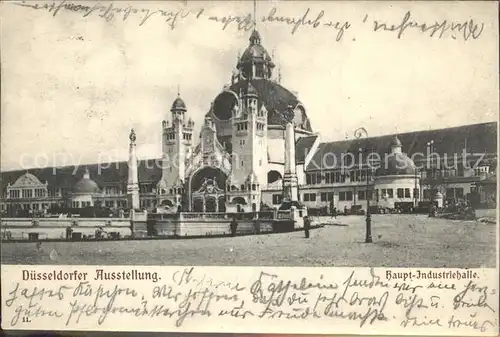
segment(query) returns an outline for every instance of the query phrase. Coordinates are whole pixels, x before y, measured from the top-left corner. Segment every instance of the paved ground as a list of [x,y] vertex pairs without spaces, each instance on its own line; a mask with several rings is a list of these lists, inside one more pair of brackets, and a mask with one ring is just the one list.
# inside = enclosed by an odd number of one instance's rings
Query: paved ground
[[374,243],[364,244],[365,228],[364,216],[341,216],[334,220],[328,218],[314,219],[329,223],[324,228],[312,230],[310,239],[305,239],[303,232],[227,238],[106,242],[43,242],[41,252],[37,251],[35,243],[2,243],[2,264],[62,264],[181,265],[306,266],[357,266],[406,267],[495,267],[496,255],[496,228],[494,224],[480,223],[473,221],[458,221],[430,218],[424,215],[374,215],[372,230]]

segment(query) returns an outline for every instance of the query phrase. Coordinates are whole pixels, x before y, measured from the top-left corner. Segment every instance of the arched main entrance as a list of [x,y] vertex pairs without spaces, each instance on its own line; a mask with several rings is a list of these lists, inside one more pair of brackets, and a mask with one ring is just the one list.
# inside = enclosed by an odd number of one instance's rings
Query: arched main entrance
[[192,209],[193,212],[203,212],[203,207],[204,207],[203,203],[203,199],[200,197],[196,197],[198,198],[193,198]]
[[225,193],[226,175],[222,170],[212,167],[205,167],[195,172],[190,179],[189,195],[191,207],[191,211],[196,212],[225,212]]
[[205,212],[214,212],[218,211],[217,209],[217,205],[218,206],[215,198],[211,196],[206,196],[205,201]]

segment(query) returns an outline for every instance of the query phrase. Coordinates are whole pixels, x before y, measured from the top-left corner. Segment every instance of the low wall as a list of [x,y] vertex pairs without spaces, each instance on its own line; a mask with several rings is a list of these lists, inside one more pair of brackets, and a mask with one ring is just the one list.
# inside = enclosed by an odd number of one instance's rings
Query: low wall
[[29,238],[30,233],[37,233],[39,239],[66,239],[66,228],[71,227],[73,233],[81,233],[82,236],[87,236],[94,237],[96,229],[101,228],[107,233],[119,233],[120,237],[131,236],[130,220],[126,218],[33,218],[4,218],[0,220],[1,237],[4,239],[23,240]]
[[[198,236],[206,236],[229,235],[231,234],[231,219],[165,219],[163,220],[158,220],[153,226],[157,236],[177,236],[181,237]],[[273,232],[273,220],[237,220],[238,224],[236,234],[253,234],[257,232],[256,222],[260,221],[260,232]]]
[[[274,231],[273,225],[275,221],[272,213],[262,212],[257,214],[249,213],[230,214],[226,213],[190,213],[168,214],[155,214],[150,216],[147,221],[142,220],[133,222],[134,236],[139,237],[153,236],[182,237],[218,236],[231,235],[231,220],[236,217],[237,227],[236,234],[241,235],[245,234],[270,233]],[[87,238],[94,238],[97,229],[101,228],[105,233],[119,233],[121,238],[132,236],[131,222],[129,218],[5,218],[0,220],[1,235],[4,240],[28,240],[31,233],[38,233],[38,239],[66,239],[68,226],[74,235],[79,233]]]
[[95,227],[93,228],[102,227],[117,227],[130,226],[130,219],[126,218],[32,218],[4,218],[0,220],[0,226],[3,228],[20,228],[43,227],[58,227],[62,228],[71,227]]

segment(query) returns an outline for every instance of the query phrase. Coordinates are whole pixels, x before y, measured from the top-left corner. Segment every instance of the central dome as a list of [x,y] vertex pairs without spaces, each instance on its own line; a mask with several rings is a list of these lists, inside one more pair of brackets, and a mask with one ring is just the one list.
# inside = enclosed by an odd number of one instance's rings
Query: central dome
[[98,185],[94,180],[90,179],[90,177],[88,171],[86,171],[84,175],[81,180],[80,180],[74,185],[73,189],[73,193],[76,194],[99,194],[102,192],[101,191]]
[[[237,97],[240,91],[245,91],[248,87],[248,82],[250,82],[256,93],[261,104],[264,104],[268,112],[268,125],[281,125],[282,121],[280,116],[290,105],[295,107],[301,103],[296,96],[290,91],[276,82],[265,79],[254,79],[252,80],[241,80],[231,85],[228,89],[217,96],[214,101],[213,108],[213,114],[220,120],[229,120],[232,116],[231,112],[233,107],[237,104]],[[304,111],[303,110],[300,123],[304,125],[307,131],[311,131],[310,123]]]
[[390,153],[381,163],[382,166],[377,170],[377,176],[398,175],[415,175],[416,171],[416,167],[412,159],[402,153]]
[[260,43],[260,39],[261,41],[260,35],[258,31],[254,30],[251,35],[249,41],[250,39],[250,44],[244,52],[239,61],[238,68],[245,64],[254,62],[257,63],[261,63],[265,62],[269,64],[270,67],[275,67],[270,56],[264,47]]

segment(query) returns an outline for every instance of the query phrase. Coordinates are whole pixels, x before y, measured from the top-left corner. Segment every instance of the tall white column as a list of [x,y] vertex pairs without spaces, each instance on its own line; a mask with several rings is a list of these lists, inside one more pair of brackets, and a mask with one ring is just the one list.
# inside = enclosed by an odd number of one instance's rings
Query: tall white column
[[140,207],[139,202],[139,196],[138,173],[137,161],[136,150],[136,138],[135,131],[132,129],[129,137],[130,141],[129,150],[128,173],[127,193],[129,204],[129,208],[137,211]]
[[296,174],[295,151],[295,135],[294,126],[292,122],[287,122],[285,129],[285,168],[284,173],[291,173]]
[[286,124],[285,129],[285,161],[284,165],[283,188],[283,200],[292,201],[298,201],[298,181],[296,173],[295,152],[295,138],[293,121],[289,120]]

